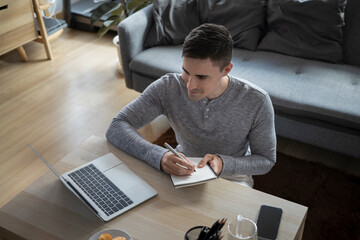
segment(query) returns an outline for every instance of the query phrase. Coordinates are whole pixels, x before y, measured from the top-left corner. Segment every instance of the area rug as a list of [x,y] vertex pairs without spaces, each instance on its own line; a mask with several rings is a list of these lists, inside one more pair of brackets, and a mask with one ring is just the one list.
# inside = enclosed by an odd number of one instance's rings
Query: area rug
[[[303,240],[338,239],[360,239],[360,178],[326,166],[325,165],[291,157],[277,152],[277,162],[270,172],[264,175],[258,176],[254,176],[254,188],[261,191],[308,207],[308,213],[305,225]],[[173,130],[170,129],[153,142],[163,147],[163,142],[167,142],[174,147],[177,145]]]

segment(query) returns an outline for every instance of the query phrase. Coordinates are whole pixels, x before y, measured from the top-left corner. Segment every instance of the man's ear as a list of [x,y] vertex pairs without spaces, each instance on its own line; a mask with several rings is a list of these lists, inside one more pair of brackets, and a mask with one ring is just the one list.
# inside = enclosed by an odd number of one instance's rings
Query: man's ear
[[224,75],[226,75],[232,70],[233,66],[232,62],[231,62],[224,68],[223,72],[224,70]]

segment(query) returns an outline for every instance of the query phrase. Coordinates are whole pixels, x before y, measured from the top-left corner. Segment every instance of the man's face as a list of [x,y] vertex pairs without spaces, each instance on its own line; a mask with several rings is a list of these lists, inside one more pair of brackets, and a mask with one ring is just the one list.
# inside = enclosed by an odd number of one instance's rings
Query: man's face
[[209,99],[213,99],[219,97],[226,89],[228,82],[227,74],[229,73],[232,67],[231,63],[221,71],[219,67],[214,65],[210,59],[200,59],[187,57],[183,57],[183,67],[182,77],[186,84],[187,85],[188,95],[191,100],[196,101],[206,97]]

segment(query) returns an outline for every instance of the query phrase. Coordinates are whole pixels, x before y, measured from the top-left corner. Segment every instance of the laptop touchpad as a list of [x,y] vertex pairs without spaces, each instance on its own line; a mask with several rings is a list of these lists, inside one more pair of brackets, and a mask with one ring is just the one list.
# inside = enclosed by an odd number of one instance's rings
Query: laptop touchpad
[[130,170],[125,164],[121,164],[104,172],[104,173],[109,179],[123,191],[126,193],[127,189],[131,189],[142,183],[143,180],[141,179]]

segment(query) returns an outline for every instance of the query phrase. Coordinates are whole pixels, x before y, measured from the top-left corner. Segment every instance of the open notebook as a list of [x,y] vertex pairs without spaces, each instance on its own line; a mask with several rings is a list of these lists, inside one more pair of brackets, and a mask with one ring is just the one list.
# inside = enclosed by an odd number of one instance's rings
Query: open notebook
[[[211,167],[208,164],[202,168],[200,168],[196,167],[196,172],[193,173],[189,176],[180,176],[170,175],[173,184],[175,188],[179,188],[184,187],[191,186],[204,183],[209,181],[212,180],[217,179],[217,176]],[[197,166],[199,162],[200,162],[202,158],[196,158],[188,157],[189,160]]]

